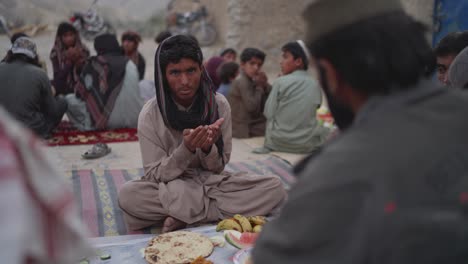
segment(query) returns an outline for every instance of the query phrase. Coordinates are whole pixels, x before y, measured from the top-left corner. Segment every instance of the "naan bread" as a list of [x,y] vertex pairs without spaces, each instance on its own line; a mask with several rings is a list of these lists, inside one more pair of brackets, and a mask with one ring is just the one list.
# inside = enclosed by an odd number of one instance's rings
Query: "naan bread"
[[186,231],[176,231],[163,234],[156,237],[151,240],[145,250],[145,258],[148,263],[153,264],[181,264],[190,263],[200,256],[207,257],[212,253],[214,247],[210,239],[197,233]]

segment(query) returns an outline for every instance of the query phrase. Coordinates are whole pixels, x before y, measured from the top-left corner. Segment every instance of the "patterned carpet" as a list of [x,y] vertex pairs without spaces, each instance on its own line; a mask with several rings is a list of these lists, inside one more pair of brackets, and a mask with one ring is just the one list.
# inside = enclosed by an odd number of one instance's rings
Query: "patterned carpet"
[[[143,169],[127,170],[75,170],[67,172],[67,177],[71,180],[75,197],[78,203],[82,219],[89,229],[91,237],[95,237],[149,233],[158,233],[160,228],[156,228],[135,232],[128,230],[124,222],[122,213],[117,203],[118,191],[124,183],[131,180],[140,178],[143,174]],[[291,167],[287,162],[274,157],[263,160],[231,163],[226,166],[226,171],[245,171],[253,174],[270,175],[279,177],[283,182],[285,189],[289,189],[291,185],[295,182],[295,177],[290,173]]]
[[59,125],[55,130],[51,138],[46,141],[49,146],[73,145],[92,144],[99,143],[97,142],[108,143],[119,142],[136,141],[138,140],[137,133],[137,129],[133,128],[126,128],[110,130],[96,131],[86,131],[88,132],[79,131],[75,128],[68,122],[63,121]]

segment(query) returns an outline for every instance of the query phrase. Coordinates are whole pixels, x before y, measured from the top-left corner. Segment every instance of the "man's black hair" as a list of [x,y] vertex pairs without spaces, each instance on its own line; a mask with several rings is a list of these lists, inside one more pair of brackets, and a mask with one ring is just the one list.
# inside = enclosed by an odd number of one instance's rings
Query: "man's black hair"
[[76,28],[71,24],[67,22],[64,22],[60,23],[57,29],[57,36],[62,36],[66,33],[68,32],[72,32],[76,34],[78,34],[78,32]]
[[138,33],[134,32],[125,32],[121,37],[121,43],[122,43],[127,40],[128,41],[134,42],[136,44],[140,44],[138,43],[142,42],[141,36]]
[[219,67],[217,71],[219,79],[222,81],[220,82],[224,84],[228,84],[232,81],[230,80],[235,77],[239,68],[239,64],[238,64],[234,62],[228,62],[224,63]]
[[265,53],[258,49],[254,48],[247,48],[243,50],[240,56],[240,59],[242,63],[244,63],[252,59],[253,58],[257,58],[261,60],[263,64],[266,56]]
[[172,33],[170,31],[166,30],[161,32],[155,37],[155,42],[158,44],[162,43],[164,40],[172,36]]
[[325,35],[310,45],[310,50],[315,59],[327,59],[335,68],[339,76],[355,90],[368,94],[387,94],[394,90],[405,90],[414,85],[422,78],[430,76],[435,68],[435,57],[425,37],[425,26],[411,18],[402,11],[395,11],[370,18],[347,26]]
[[222,57],[227,54],[232,53],[232,54],[237,55],[237,52],[232,48],[227,48],[223,50],[220,54],[221,58]]
[[185,35],[189,37],[198,45],[196,46],[200,46],[198,39],[193,35],[191,34],[187,34]]
[[109,54],[122,54],[123,52],[121,47],[118,42],[117,38],[114,34],[110,34],[106,33],[108,34],[104,34],[97,36],[94,40],[94,47],[98,55]]
[[298,42],[294,41],[295,42],[290,42],[284,45],[281,49],[284,52],[290,52],[294,59],[298,59],[299,58],[302,60],[303,64],[303,70],[307,70],[309,62],[305,53],[305,52],[301,46]]
[[454,32],[450,33],[440,40],[440,41],[435,48],[434,51],[437,57],[444,57],[449,55],[453,55],[455,56],[459,54],[464,48],[468,46],[468,31],[465,31],[461,32]]
[[165,72],[166,68],[169,63],[179,63],[181,59],[186,58],[191,59],[198,63],[201,66],[203,62],[203,57],[199,47],[196,41],[192,37],[185,35],[176,35],[166,40],[163,47],[161,51],[159,60],[163,77]]
[[11,44],[13,44],[18,38],[22,37],[26,37],[30,38],[29,37],[27,34],[20,32],[13,34],[10,38]]

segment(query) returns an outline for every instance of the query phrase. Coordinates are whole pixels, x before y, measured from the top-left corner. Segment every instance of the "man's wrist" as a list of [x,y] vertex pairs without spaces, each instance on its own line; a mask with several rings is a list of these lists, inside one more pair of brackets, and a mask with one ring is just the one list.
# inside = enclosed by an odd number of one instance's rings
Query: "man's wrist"
[[202,148],[202,150],[205,154],[209,154],[211,152],[212,146],[211,144],[208,148]]
[[185,145],[186,149],[193,153],[197,152],[196,151],[196,148],[194,149],[190,147],[185,143],[184,142],[184,147]]

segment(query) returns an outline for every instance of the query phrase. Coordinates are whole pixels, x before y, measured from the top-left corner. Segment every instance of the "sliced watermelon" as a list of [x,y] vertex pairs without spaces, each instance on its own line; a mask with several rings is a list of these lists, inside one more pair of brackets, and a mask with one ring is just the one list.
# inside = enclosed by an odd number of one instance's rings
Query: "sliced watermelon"
[[227,242],[237,248],[241,249],[253,246],[255,242],[259,235],[259,233],[255,233],[245,232],[240,235],[240,237],[235,233],[230,232],[226,232],[225,234],[225,238]]
[[223,232],[224,237],[228,234],[230,234],[237,238],[237,239],[241,239],[240,238],[242,234],[242,233],[236,230],[224,230],[224,234]]

